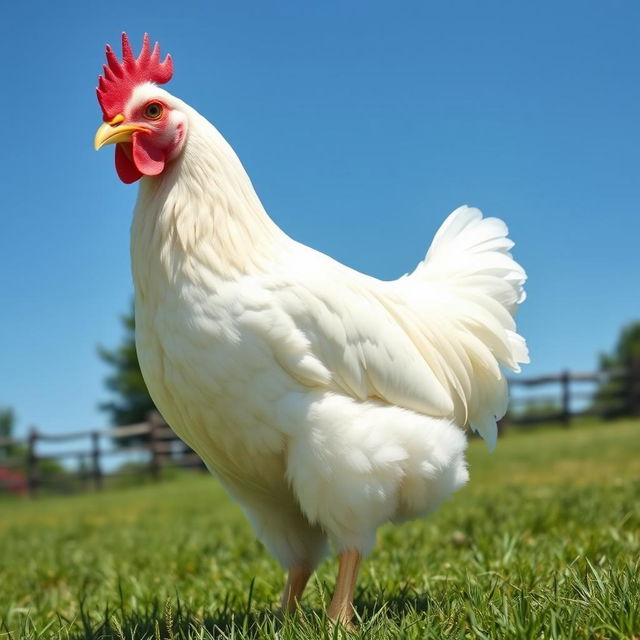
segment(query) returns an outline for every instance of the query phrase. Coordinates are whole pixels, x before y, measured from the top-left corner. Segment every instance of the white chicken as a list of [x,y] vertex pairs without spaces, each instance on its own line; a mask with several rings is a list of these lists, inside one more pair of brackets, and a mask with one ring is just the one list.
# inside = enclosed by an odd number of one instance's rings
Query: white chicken
[[174,431],[194,449],[244,510],[259,539],[289,572],[281,608],[292,611],[330,539],[339,555],[338,580],[327,615],[345,625],[351,620],[353,593],[360,560],[372,548],[379,525],[425,516],[467,481],[464,426],[470,425],[493,447],[496,441],[496,422],[507,410],[507,385],[501,366],[517,371],[528,358],[525,342],[516,332],[513,315],[523,296],[524,271],[512,258],[505,223],[466,206],[456,210],[444,221],[425,258],[412,273],[389,283],[363,275],[291,239],[268,217],[238,158],[217,130],[191,107],[157,86],[173,76],[171,57],[161,61],[157,43],[151,52],[147,34],[137,59],[123,33],[123,59],[120,63],[110,47],[97,93],[105,121],[96,134],[95,149],[116,142],[116,169],[127,184],[142,178],[131,231],[131,258],[135,289],[136,341],[141,368],[152,398]]

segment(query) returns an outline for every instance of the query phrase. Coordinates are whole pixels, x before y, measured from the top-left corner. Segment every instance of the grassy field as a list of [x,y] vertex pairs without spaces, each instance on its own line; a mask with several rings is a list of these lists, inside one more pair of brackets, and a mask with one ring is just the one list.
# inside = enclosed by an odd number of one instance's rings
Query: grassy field
[[354,635],[327,624],[321,615],[335,579],[335,561],[326,560],[308,589],[300,615],[281,621],[274,615],[284,575],[254,539],[241,514],[209,476],[191,475],[158,484],[80,496],[0,502],[0,638],[151,638],[156,639],[265,638],[421,638],[583,638],[608,639],[640,637],[640,422],[622,422],[610,424],[583,424],[569,430],[555,429],[509,433],[491,456],[479,440],[470,444],[471,483],[430,519],[380,531],[377,549],[364,564],[355,601],[360,624]]

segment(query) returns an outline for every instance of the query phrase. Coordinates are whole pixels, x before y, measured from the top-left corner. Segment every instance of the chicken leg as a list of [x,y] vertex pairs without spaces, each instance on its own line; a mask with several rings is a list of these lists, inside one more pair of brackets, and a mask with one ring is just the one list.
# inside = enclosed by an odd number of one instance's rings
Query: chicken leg
[[348,550],[341,553],[339,557],[339,566],[337,579],[333,597],[327,611],[328,617],[347,628],[352,628],[351,620],[353,615],[353,598],[357,576],[361,559],[361,554],[355,550]]
[[281,613],[288,614],[294,612],[301,598],[306,585],[311,574],[311,570],[305,565],[297,565],[289,569],[287,580],[283,593],[281,603]]

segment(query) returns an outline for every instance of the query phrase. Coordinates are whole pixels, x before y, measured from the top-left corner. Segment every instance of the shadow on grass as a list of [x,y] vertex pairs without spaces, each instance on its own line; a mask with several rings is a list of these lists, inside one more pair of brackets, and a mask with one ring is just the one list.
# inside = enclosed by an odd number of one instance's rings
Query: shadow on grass
[[220,610],[204,616],[182,606],[180,602],[162,604],[156,601],[150,603],[141,610],[125,611],[121,609],[105,610],[102,623],[98,623],[94,617],[90,618],[83,613],[80,628],[76,624],[73,631],[68,635],[69,640],[126,640],[130,639],[177,640],[199,638],[257,638],[274,637],[281,624],[275,612],[271,610],[259,611],[247,611],[246,603],[226,602]]

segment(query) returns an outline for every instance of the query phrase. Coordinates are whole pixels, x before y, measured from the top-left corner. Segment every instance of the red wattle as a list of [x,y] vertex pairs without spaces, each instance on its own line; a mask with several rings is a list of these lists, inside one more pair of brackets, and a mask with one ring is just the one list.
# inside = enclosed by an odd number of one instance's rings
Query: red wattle
[[132,143],[128,142],[116,143],[115,158],[115,165],[119,177],[124,183],[129,184],[134,182],[141,178],[143,174],[137,169],[132,158],[133,154],[132,149]]
[[165,164],[165,156],[164,151],[151,143],[151,136],[145,133],[134,133],[132,137],[133,151],[133,160],[138,171],[147,176],[154,176],[159,174],[164,170]]

